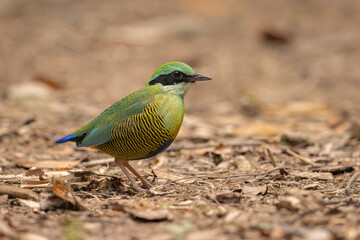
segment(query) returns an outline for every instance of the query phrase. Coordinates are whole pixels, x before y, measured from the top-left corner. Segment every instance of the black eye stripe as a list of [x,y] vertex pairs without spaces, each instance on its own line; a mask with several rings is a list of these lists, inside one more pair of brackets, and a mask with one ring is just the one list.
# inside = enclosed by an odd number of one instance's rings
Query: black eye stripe
[[[192,76],[187,75],[182,72],[178,71],[174,71],[169,74],[165,75],[161,75],[154,79],[149,82],[150,85],[154,85],[155,84],[160,83],[165,86],[168,85],[172,85],[183,82],[188,82],[191,77]],[[179,73],[179,77],[178,75]],[[175,73],[176,72],[178,73]]]

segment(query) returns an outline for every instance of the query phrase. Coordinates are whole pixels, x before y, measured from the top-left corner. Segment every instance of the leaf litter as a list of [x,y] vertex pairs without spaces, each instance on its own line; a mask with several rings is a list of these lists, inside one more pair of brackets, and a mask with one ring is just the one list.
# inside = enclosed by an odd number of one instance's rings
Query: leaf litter
[[[143,12],[138,6],[139,15],[150,19],[150,26],[144,21],[131,22],[132,17],[120,9],[99,8],[100,19],[111,19],[114,24],[121,18],[130,23],[105,29],[103,38],[92,32],[110,24],[88,21],[55,30],[44,25],[39,30],[47,33],[27,35],[37,47],[16,38],[0,47],[11,45],[19,62],[24,61],[23,71],[14,71],[6,61],[0,60],[10,71],[3,74],[9,82],[0,82],[0,239],[113,239],[120,237],[126,239],[359,239],[360,204],[359,177],[359,124],[356,106],[342,99],[349,95],[351,102],[357,102],[355,96],[341,90],[346,84],[337,79],[357,79],[349,69],[336,77],[333,90],[322,79],[331,79],[336,68],[340,69],[343,55],[358,62],[349,40],[334,39],[327,35],[315,40],[312,33],[285,25],[261,27],[259,33],[246,35],[251,28],[246,21],[239,30],[227,27],[238,22],[225,11],[227,5],[220,1],[212,1],[208,10],[195,4],[190,10],[189,1],[180,0],[180,10],[189,13],[197,8],[199,16],[206,15],[206,22],[198,18],[187,18],[185,14],[174,23],[167,17],[160,19],[151,7]],[[165,152],[149,160],[130,162],[155,186],[147,192],[138,193],[131,189],[129,182],[109,157],[90,149],[78,149],[70,144],[54,145],[53,140],[73,130],[97,114],[108,104],[144,83],[135,81],[132,87],[121,85],[124,79],[141,79],[140,72],[149,73],[157,61],[159,42],[166,40],[177,45],[166,50],[185,49],[194,50],[200,58],[184,51],[181,56],[197,69],[204,68],[204,73],[213,71],[219,84],[196,89],[198,94],[190,95],[182,130],[173,145]],[[202,38],[217,32],[225,32],[231,29],[231,34],[216,38],[215,47],[223,40],[228,41],[209,54],[207,43],[195,49],[186,43],[207,42],[210,38]],[[7,14],[1,24],[5,35],[19,36],[11,32],[20,28],[12,14]],[[324,48],[314,47],[308,42],[309,38],[340,52],[335,60],[330,53],[322,60]],[[43,5],[42,17],[50,19],[57,18],[55,5]],[[325,15],[341,8],[332,1],[325,5],[319,4]],[[307,85],[311,76],[317,85],[304,92],[298,87],[299,82]],[[49,58],[43,58],[41,48],[52,49],[49,44],[60,46],[55,52],[49,52]],[[21,17],[31,22],[38,8],[28,8],[33,10]],[[219,14],[226,17],[212,26],[205,25]],[[128,38],[114,33],[114,29],[121,29],[133,34]],[[231,47],[238,42],[247,46],[238,53]],[[136,52],[142,55],[140,62],[127,61]],[[196,22],[189,31],[178,26],[185,23]],[[228,61],[235,53],[245,67],[239,68],[238,60]],[[144,66],[139,73],[128,73],[135,66]],[[105,76],[109,81],[100,90],[99,82]],[[300,100],[299,92],[303,95],[310,94],[310,100]],[[95,13],[78,7],[87,17]],[[260,41],[246,42],[252,36],[258,36]],[[58,68],[48,73],[47,64]],[[298,9],[284,1],[281,6]],[[264,14],[254,11],[246,11],[242,14]],[[143,38],[141,29],[146,29],[148,38]],[[325,101],[320,101],[323,90],[326,96]],[[28,59],[37,59],[32,67]],[[317,20],[302,24],[317,24]],[[245,38],[231,37],[246,34]],[[239,75],[244,82],[238,84]],[[338,40],[345,44],[338,47]],[[205,59],[217,59],[214,63]],[[295,87],[291,81],[298,80]],[[346,19],[353,17],[346,13]],[[78,54],[80,48],[84,55]],[[344,34],[349,39],[353,36]]]

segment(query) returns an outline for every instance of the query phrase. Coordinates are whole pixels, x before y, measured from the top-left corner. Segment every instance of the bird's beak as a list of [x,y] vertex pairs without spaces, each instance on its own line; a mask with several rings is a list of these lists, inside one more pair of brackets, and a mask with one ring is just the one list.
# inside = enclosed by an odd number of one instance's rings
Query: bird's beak
[[211,80],[212,78],[206,75],[201,74],[197,73],[192,77],[191,81],[192,80],[193,82],[198,81],[204,81]]

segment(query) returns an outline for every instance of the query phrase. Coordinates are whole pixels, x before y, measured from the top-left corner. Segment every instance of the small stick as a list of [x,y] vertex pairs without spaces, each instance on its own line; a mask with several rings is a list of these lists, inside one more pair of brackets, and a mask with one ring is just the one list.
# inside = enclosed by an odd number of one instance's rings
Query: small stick
[[154,171],[152,167],[151,170],[152,175],[153,173],[153,180],[150,182],[154,184],[158,178],[158,177]]
[[291,155],[301,160],[302,161],[315,167],[318,165],[314,163],[311,160],[300,155],[289,149],[287,149],[286,152]]
[[8,195],[11,197],[25,199],[31,199],[40,200],[40,195],[33,191],[29,189],[26,189],[15,186],[9,185],[0,185],[0,195]]
[[347,184],[345,188],[345,192],[347,196],[350,196],[351,194],[350,189],[352,184],[356,181],[359,176],[359,171],[357,171],[350,179]]
[[53,188],[53,185],[51,184],[52,185],[46,184],[30,185],[26,185],[22,184],[21,187],[24,188]]
[[64,182],[67,192],[68,191],[72,197],[78,210],[83,211],[89,210],[79,201],[79,200],[75,194],[71,186],[68,182]]
[[274,167],[276,168],[277,166],[272,153],[268,148],[265,148],[265,153],[268,155],[273,166]]

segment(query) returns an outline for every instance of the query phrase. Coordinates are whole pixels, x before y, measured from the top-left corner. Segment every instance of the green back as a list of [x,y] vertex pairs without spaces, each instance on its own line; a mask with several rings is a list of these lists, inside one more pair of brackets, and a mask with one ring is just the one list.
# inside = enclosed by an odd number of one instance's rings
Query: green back
[[141,113],[145,106],[153,101],[154,101],[154,94],[152,94],[151,88],[145,87],[131,94],[117,102],[108,108],[98,116],[94,119],[73,133],[73,135],[78,135],[87,132],[86,136],[78,146],[93,146],[101,144],[111,140],[111,130],[116,123],[121,122],[133,115]]

